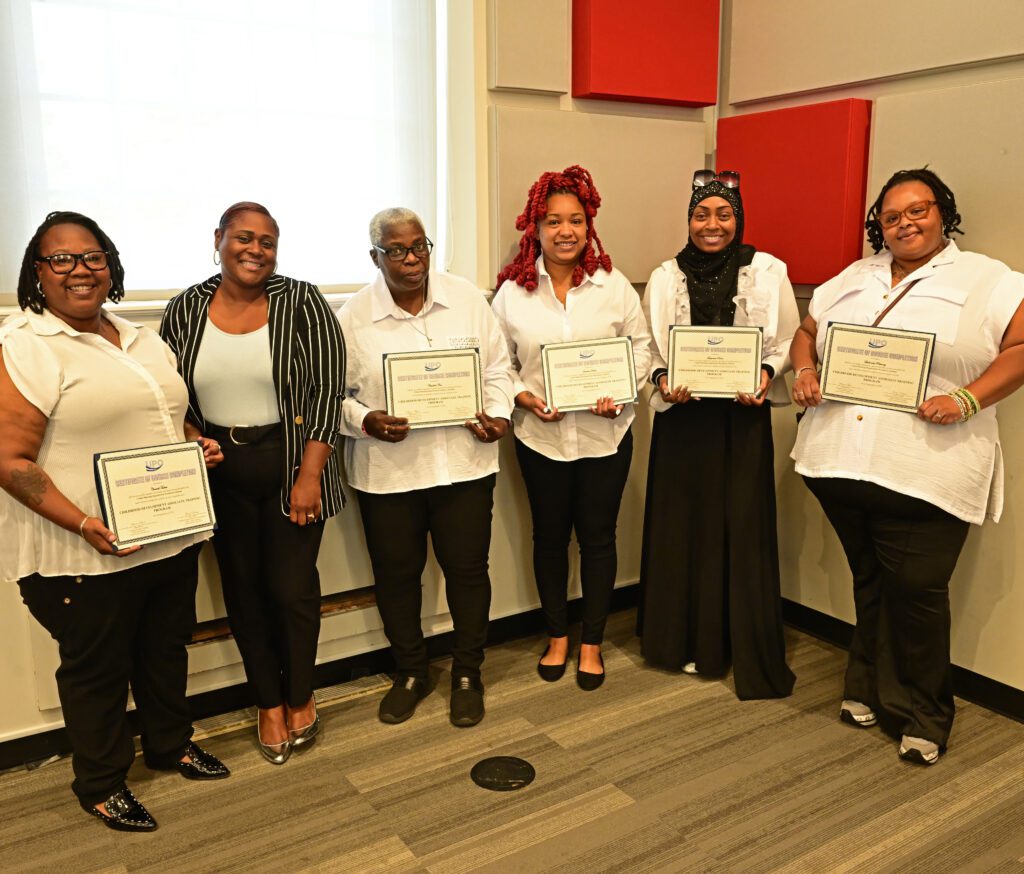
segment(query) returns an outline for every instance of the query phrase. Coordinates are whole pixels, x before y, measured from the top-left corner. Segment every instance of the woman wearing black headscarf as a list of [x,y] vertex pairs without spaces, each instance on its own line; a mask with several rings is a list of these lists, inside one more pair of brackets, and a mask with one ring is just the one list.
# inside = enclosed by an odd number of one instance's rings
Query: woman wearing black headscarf
[[[643,300],[652,336],[652,405],[656,411],[651,444],[641,570],[642,599],[638,623],[645,660],[657,666],[720,677],[733,665],[736,694],[741,699],[783,697],[791,693],[795,677],[786,664],[780,604],[773,449],[770,405],[789,403],[782,374],[789,366],[788,348],[800,318],[784,263],[742,242],[744,219],[737,172],[695,172],[688,213],[689,239],[683,250],[652,272]],[[764,331],[760,390],[731,399],[698,398],[684,386],[669,386],[667,368],[669,332],[672,325],[759,326]]]

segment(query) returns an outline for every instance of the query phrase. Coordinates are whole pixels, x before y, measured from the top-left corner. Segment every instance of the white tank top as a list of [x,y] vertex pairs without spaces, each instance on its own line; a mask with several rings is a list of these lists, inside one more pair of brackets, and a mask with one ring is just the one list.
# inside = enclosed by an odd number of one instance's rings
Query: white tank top
[[220,330],[208,317],[194,368],[193,384],[203,416],[209,422],[224,426],[255,426],[276,423],[280,420],[273,375],[268,324],[247,334],[230,334]]

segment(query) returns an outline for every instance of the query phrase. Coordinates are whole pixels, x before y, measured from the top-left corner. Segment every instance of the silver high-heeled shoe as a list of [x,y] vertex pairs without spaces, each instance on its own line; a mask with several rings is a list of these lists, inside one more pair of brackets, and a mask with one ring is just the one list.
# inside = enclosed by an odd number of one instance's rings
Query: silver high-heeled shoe
[[287,761],[291,754],[292,750],[292,743],[290,739],[284,741],[279,743],[269,744],[264,743],[259,733],[259,728],[257,723],[257,737],[259,750],[265,759],[269,762],[275,765],[282,765]]
[[314,718],[312,722],[303,728],[289,730],[289,736],[290,742],[293,747],[300,747],[308,744],[315,740],[319,733],[321,725],[319,715],[316,709],[316,704],[314,699]]

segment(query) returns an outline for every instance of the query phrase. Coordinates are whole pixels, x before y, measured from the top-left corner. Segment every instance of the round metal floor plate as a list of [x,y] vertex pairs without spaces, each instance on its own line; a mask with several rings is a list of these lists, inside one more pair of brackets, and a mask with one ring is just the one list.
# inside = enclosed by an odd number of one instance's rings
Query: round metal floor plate
[[535,768],[528,762],[520,758],[507,756],[496,756],[481,760],[473,766],[470,775],[475,784],[483,788],[494,791],[510,791],[522,788],[530,784],[536,776]]

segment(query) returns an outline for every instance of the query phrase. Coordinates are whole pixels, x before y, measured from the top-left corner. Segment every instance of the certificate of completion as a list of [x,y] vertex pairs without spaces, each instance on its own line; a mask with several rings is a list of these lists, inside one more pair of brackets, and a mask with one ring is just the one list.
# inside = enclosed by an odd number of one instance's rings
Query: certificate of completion
[[184,535],[213,530],[217,526],[202,448],[197,442],[180,443],[100,453],[94,456],[95,476],[105,525],[116,534],[115,548],[119,549],[161,541]]
[[589,409],[602,397],[611,397],[615,404],[634,403],[637,399],[637,387],[632,342],[628,336],[601,339],[542,344],[541,351],[545,398],[549,408],[567,412]]
[[754,326],[694,326],[674,325],[669,331],[668,382],[670,391],[680,386],[687,387],[691,394],[703,397],[732,398],[739,392],[754,394],[760,387],[763,337],[761,328]]
[[931,333],[846,324],[833,322],[829,324],[826,330],[820,385],[822,397],[831,400],[914,413],[924,400],[934,347],[935,335]]
[[407,352],[403,353],[385,353],[383,357],[386,410],[389,415],[408,419],[410,428],[420,428],[461,425],[470,420],[474,420],[483,407],[483,397],[480,356],[477,348]]

